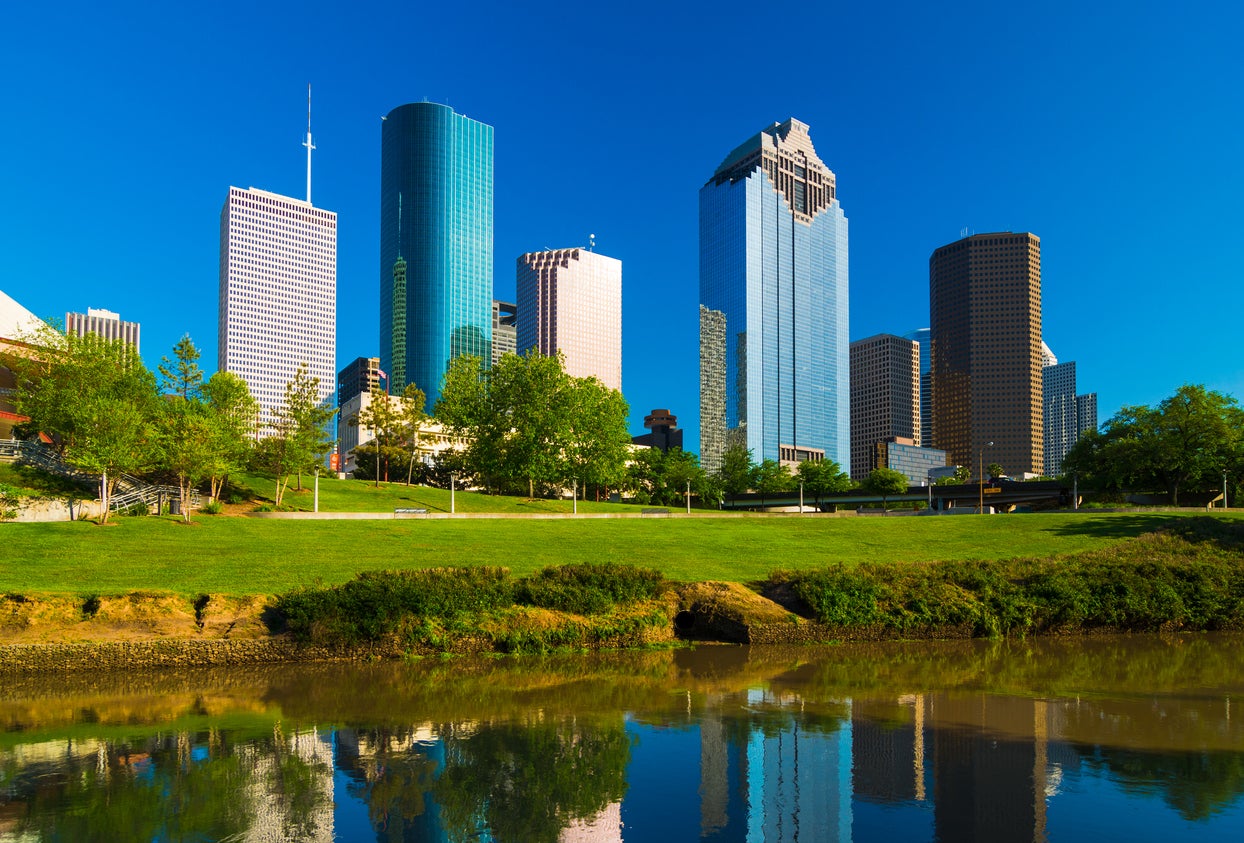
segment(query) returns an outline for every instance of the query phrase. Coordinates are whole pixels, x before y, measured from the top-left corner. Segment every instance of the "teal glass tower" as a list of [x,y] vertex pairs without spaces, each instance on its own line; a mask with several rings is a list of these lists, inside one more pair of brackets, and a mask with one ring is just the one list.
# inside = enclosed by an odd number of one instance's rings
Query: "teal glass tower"
[[723,449],[740,443],[750,449],[754,460],[772,459],[792,466],[806,459],[833,459],[845,468],[850,465],[850,445],[847,221],[836,196],[836,177],[817,156],[805,124],[793,118],[768,127],[734,150],[700,191],[701,462],[708,471],[717,469]]
[[448,363],[455,355],[470,354],[490,362],[493,285],[494,156],[492,127],[464,116],[445,105],[424,102],[402,105],[392,110],[382,121],[380,284],[380,358],[393,393],[400,393],[409,382],[426,392],[429,412],[435,404]]

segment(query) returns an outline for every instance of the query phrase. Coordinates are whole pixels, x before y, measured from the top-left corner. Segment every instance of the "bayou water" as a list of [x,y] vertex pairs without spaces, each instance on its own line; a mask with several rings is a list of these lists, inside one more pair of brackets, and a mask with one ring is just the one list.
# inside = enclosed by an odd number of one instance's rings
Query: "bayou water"
[[1219,841],[1244,841],[1244,636],[1193,636],[871,645],[788,649],[728,647],[564,657],[276,667],[170,673],[8,677],[0,688],[0,841],[706,841]]

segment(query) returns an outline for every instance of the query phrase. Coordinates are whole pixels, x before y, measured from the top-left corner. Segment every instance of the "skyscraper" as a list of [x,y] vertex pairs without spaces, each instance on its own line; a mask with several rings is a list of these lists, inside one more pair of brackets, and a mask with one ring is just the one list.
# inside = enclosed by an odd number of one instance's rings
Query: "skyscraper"
[[310,202],[251,188],[231,187],[221,215],[218,344],[218,369],[242,376],[261,409],[261,429],[273,420],[273,413],[284,405],[286,386],[304,362],[310,375],[319,379],[319,398],[330,401],[335,393],[336,267],[336,213],[311,206]]
[[1051,351],[1049,359],[1054,361],[1043,366],[1044,450],[1044,474],[1053,477],[1060,475],[1064,458],[1085,431],[1096,429],[1096,393],[1077,394],[1076,362],[1058,363]]
[[836,196],[836,177],[817,156],[805,124],[793,118],[768,127],[731,152],[700,192],[701,461],[709,471],[719,466],[722,449],[738,443],[749,448],[755,460],[772,459],[789,463],[825,457],[850,465],[847,221]]
[[927,328],[921,328],[904,334],[902,338],[915,341],[919,344],[920,362],[920,393],[921,435],[916,444],[930,447],[933,440],[932,411],[931,366],[931,330]]
[[425,102],[402,105],[392,110],[382,122],[380,281],[380,366],[391,376],[391,392],[398,394],[412,381],[427,394],[428,409],[435,404],[449,360],[461,354],[475,355],[490,364],[493,287],[493,127],[458,114],[446,105]]
[[88,308],[86,313],[70,312],[66,314],[66,333],[81,337],[87,334],[94,334],[108,340],[122,340],[131,345],[137,354],[140,350],[140,323],[123,321],[117,313],[102,309]]
[[492,304],[492,347],[491,362],[494,367],[506,353],[517,353],[517,305],[513,303],[494,300]]
[[577,377],[596,377],[607,387],[621,391],[621,295],[622,261],[584,249],[574,248],[523,254],[518,258],[516,285],[519,311],[522,315],[517,328],[517,347],[522,354],[531,349],[548,356],[563,352],[567,374]]
[[874,467],[873,455],[876,444],[898,436],[913,445],[920,441],[920,347],[917,342],[886,333],[850,343],[851,441],[850,477],[857,480],[865,479]]
[[973,235],[935,250],[930,259],[930,290],[934,447],[947,451],[951,464],[971,466],[974,476],[980,472],[979,462],[1000,464],[1008,475],[1043,472],[1041,281],[1039,238],[1030,233],[1001,232]]

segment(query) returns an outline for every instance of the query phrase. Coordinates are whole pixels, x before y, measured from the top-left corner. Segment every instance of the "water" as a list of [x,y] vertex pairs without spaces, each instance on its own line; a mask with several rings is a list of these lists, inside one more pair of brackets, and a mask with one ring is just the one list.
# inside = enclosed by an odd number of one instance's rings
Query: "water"
[[716,647],[680,651],[514,660],[430,660],[412,664],[333,665],[151,674],[6,678],[0,686],[0,841],[628,841],[917,841],[1244,840],[1244,722],[1239,709],[1244,683],[1244,636],[1201,635],[1007,643],[967,642],[787,649]]

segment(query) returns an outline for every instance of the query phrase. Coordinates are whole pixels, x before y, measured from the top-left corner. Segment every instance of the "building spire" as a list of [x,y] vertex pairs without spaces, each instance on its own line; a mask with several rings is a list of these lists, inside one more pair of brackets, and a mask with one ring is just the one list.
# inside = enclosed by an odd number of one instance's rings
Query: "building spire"
[[311,204],[311,153],[316,147],[312,144],[311,123],[311,85],[308,83],[308,103],[307,130],[306,139],[302,146],[307,147],[307,171],[306,200],[308,204]]

